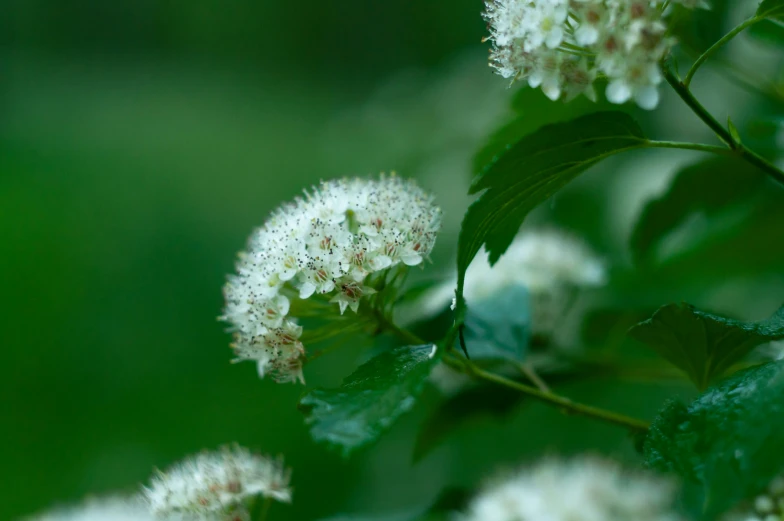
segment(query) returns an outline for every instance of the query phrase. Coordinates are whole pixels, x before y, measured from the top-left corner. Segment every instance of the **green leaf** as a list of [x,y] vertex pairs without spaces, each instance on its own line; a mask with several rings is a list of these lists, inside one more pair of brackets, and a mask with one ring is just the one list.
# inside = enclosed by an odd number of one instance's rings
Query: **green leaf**
[[742,201],[759,189],[764,180],[762,175],[739,159],[727,158],[710,158],[686,167],[675,176],[668,190],[659,197],[649,201],[643,209],[631,235],[630,244],[636,262],[641,265],[651,264],[661,246],[670,235],[695,215],[702,215],[708,219],[717,214],[726,210],[727,205],[735,201]]
[[784,45],[784,26],[783,22],[766,19],[758,22],[751,26],[748,31],[751,36],[765,42],[777,45]]
[[527,214],[577,176],[606,157],[622,151],[646,146],[647,141],[638,125],[629,115],[619,112],[598,112],[566,122],[545,126],[515,143],[488,165],[474,181],[470,193],[484,192],[469,208],[463,220],[459,239],[458,260],[458,314],[465,304],[461,298],[466,269],[483,245],[487,247],[491,264],[495,263],[512,241]]
[[552,103],[540,90],[521,88],[515,93],[512,104],[515,114],[514,118],[491,134],[484,144],[476,153],[473,160],[473,174],[480,174],[486,169],[487,165],[493,162],[508,149],[524,137],[535,131],[544,124],[569,120],[575,117],[597,111],[597,105],[583,96],[568,103]]
[[700,311],[687,303],[666,305],[657,310],[651,318],[636,325],[628,331],[632,337],[648,345],[670,362],[685,372],[699,389],[705,389],[716,377],[720,376],[757,346],[775,340],[784,338],[784,305],[770,318],[757,322],[745,322],[726,318]]
[[644,446],[645,461],[650,467],[679,474],[685,481],[685,502],[692,512],[704,519],[715,519],[744,499],[749,499],[763,490],[773,478],[784,470],[784,361],[770,363],[739,372],[697,398],[688,408],[678,403],[669,403],[653,422]]
[[435,345],[401,347],[382,353],[361,366],[336,389],[316,389],[306,394],[300,401],[300,408],[305,412],[313,439],[339,447],[346,456],[355,450],[375,441],[404,413],[412,408],[431,370],[440,358],[440,351],[434,352]]
[[499,360],[510,359],[516,361],[524,361],[529,341],[531,319],[529,291],[523,286],[515,285],[503,289],[488,299],[477,302],[472,301],[466,311],[464,322],[465,327],[464,332],[466,344],[470,347],[470,356],[476,360]]
[[784,0],[763,0],[757,9],[756,16],[768,18],[781,21],[784,21]]
[[451,434],[461,427],[469,423],[488,416],[503,418],[512,412],[522,401],[525,396],[520,392],[492,385],[481,385],[470,387],[461,391],[445,400],[437,407],[424,423],[417,437],[413,454],[413,461],[418,462],[444,441]]

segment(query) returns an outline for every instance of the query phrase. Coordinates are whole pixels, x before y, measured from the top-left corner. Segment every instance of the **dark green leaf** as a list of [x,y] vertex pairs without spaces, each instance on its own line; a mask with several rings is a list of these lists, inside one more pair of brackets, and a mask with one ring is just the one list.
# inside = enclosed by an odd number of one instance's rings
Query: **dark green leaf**
[[632,337],[648,345],[666,359],[686,373],[699,389],[705,389],[713,379],[721,375],[758,345],[784,338],[784,305],[770,318],[757,322],[745,322],[726,318],[701,311],[686,303],[666,305],[656,311],[651,318],[636,325],[628,331]]
[[482,174],[476,178],[471,188],[470,193],[484,192],[469,208],[463,220],[459,240],[458,263],[458,311],[465,305],[461,298],[466,268],[484,244],[487,248],[491,264],[495,263],[512,241],[527,214],[577,176],[606,157],[622,151],[646,146],[647,141],[637,123],[629,115],[619,112],[599,112],[567,122],[545,126],[514,144],[487,166]]
[[764,17],[777,20],[784,21],[784,0],[763,0],[758,7],[756,14],[759,17]]
[[412,408],[423,387],[426,378],[440,357],[440,352],[435,354],[433,345],[401,347],[382,353],[361,366],[336,389],[316,389],[306,394],[300,402],[300,407],[306,414],[312,437],[316,440],[340,447],[345,455],[373,442],[391,426],[398,417]]
[[715,519],[741,501],[752,497],[762,491],[770,481],[784,470],[784,360],[759,366],[740,372],[703,394],[687,408],[680,404],[670,403],[654,421],[644,447],[646,462],[651,468],[678,473],[685,481],[685,501],[692,511],[703,519]]
[[468,388],[443,401],[424,423],[417,437],[413,454],[413,461],[419,461],[442,442],[447,436],[462,426],[483,417],[491,416],[503,418],[514,410],[524,397],[523,393],[493,385],[481,385]]
[[748,31],[750,35],[760,40],[777,45],[784,45],[784,26],[783,22],[767,19],[756,23],[749,28]]
[[637,262],[641,264],[651,264],[660,245],[672,232],[684,224],[692,215],[701,214],[708,218],[725,210],[727,205],[734,201],[742,201],[748,196],[759,189],[764,179],[754,168],[737,159],[719,158],[712,158],[686,167],[677,174],[668,190],[658,198],[653,199],[646,204],[631,235],[631,248]]
[[512,106],[516,114],[514,119],[495,131],[487,140],[483,146],[475,155],[473,161],[473,174],[480,174],[494,161],[508,149],[524,137],[535,131],[544,124],[562,121],[567,121],[577,116],[596,111],[596,104],[586,98],[582,97],[568,103],[552,103],[540,90],[521,88],[514,95]]
[[528,290],[524,286],[516,285],[505,288],[488,299],[478,302],[474,302],[467,308],[464,323],[465,327],[464,332],[466,343],[469,347],[471,357],[476,360],[485,359],[509,359],[521,362],[525,357],[528,345],[531,319]]

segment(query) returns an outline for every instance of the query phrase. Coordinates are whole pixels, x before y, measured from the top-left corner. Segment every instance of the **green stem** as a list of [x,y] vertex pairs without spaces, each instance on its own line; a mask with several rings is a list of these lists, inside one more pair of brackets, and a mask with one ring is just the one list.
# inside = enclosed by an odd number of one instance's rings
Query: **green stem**
[[720,48],[741,32],[752,25],[762,20],[763,19],[755,16],[744,21],[729,32],[716,42],[700,56],[697,59],[692,65],[683,81],[684,86],[688,88],[694,76],[701,65]]
[[[780,184],[784,185],[784,173],[774,165],[765,159],[735,140],[729,131],[714,118],[708,111],[694,96],[689,89],[670,69],[666,64],[662,63],[662,70],[665,78],[676,93],[708,127],[712,129],[716,134],[728,147],[732,154],[755,166],[769,175]],[[707,150],[707,145],[699,145],[703,150]],[[677,148],[686,148],[680,146]],[[690,146],[689,148],[696,149]]]
[[732,156],[734,155],[733,151],[724,147],[697,143],[683,142],[665,141],[649,140],[646,145],[653,148],[661,148],[680,149],[707,152],[719,155]]
[[566,413],[589,417],[637,431],[643,432],[648,430],[649,426],[647,422],[603,409],[575,402],[565,397],[529,386],[521,383],[487,371],[479,367],[469,360],[460,358],[447,353],[444,357],[444,362],[451,367],[473,377],[518,391],[543,402],[557,407]]
[[[567,398],[555,394],[549,391],[532,387],[484,370],[468,359],[459,357],[447,351],[442,360],[451,367],[467,375],[518,391],[546,403],[557,407],[566,413],[587,416],[637,431],[646,431],[649,426],[647,422],[602,409],[574,402]],[[408,331],[401,328],[385,317],[379,316],[379,325],[397,335],[405,341],[417,345],[427,344],[427,342]],[[447,342],[452,343],[455,339],[455,331],[461,329],[455,325],[447,336]],[[446,349],[449,343],[441,348]]]

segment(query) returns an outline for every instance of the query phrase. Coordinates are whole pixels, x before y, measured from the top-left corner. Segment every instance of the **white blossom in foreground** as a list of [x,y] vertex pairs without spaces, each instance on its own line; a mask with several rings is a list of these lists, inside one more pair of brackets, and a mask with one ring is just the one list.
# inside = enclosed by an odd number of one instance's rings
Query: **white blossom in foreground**
[[626,472],[613,462],[591,457],[584,457],[568,461],[547,460],[490,484],[471,501],[466,513],[455,517],[456,521],[675,521],[682,519],[673,511],[676,488],[671,483],[646,474]]
[[[607,78],[606,98],[612,103],[621,104],[632,99],[642,108],[654,109],[659,101],[658,86],[663,79],[658,67],[659,61],[668,53],[674,42],[667,34],[662,2],[651,0],[486,0],[485,18],[488,22],[492,46],[490,64],[503,77],[527,82],[530,87],[539,88],[552,100],[573,98],[582,93],[595,101],[594,82],[599,75]],[[692,0],[679,2],[690,8],[703,3]]]
[[747,505],[732,512],[724,517],[722,521],[781,521],[784,517],[784,475],[778,475],[769,485],[766,491],[758,495]]
[[342,314],[348,307],[356,312],[363,297],[375,293],[375,289],[365,284],[368,276],[400,264],[414,266],[426,259],[434,245],[441,221],[441,212],[429,195],[412,182],[393,175],[372,179],[344,179],[325,182],[291,203],[280,206],[250,238],[247,251],[240,255],[236,275],[231,277],[225,288],[226,305],[222,319],[229,322],[235,332],[234,349],[238,360],[257,360],[261,377],[270,372],[277,381],[301,381],[305,350],[300,340],[302,329],[289,314],[290,298],[308,299],[315,295],[329,296]]
[[145,503],[138,498],[108,497],[110,498],[92,499],[81,505],[61,508],[27,518],[25,521],[153,521],[153,517],[150,513]]
[[260,496],[283,502],[291,502],[291,491],[289,487],[290,471],[285,468],[281,459],[274,460],[254,454],[238,445],[215,452],[206,452],[190,457],[153,477],[150,486],[143,490],[150,510],[156,519],[169,520],[203,520],[238,521],[246,519],[248,515],[247,508],[249,500]]

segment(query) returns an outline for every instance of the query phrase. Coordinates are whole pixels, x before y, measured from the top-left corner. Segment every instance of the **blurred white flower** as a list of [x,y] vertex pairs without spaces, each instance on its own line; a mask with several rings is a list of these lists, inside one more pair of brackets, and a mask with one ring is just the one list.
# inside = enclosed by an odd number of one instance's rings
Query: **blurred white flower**
[[[649,110],[657,107],[659,99],[658,86],[662,80],[657,64],[669,51],[675,41],[666,36],[662,2],[646,0],[486,0],[485,18],[488,22],[492,47],[490,63],[500,75],[513,81],[524,80],[533,88],[539,87],[551,99],[570,99],[582,93],[594,100],[593,82],[600,73],[608,79],[606,97],[612,103],[620,104],[632,99],[641,107]],[[703,6],[701,1],[686,0],[679,2],[688,7]]]
[[672,483],[653,476],[637,472],[627,472],[613,462],[592,457],[582,457],[568,461],[547,460],[491,483],[473,499],[465,513],[455,516],[456,521],[673,521],[681,519],[673,510],[676,488]]
[[108,497],[99,499],[91,499],[81,505],[56,509],[28,518],[24,521],[153,521],[153,517],[150,513],[146,504],[139,498]]
[[[567,310],[571,297],[581,288],[597,287],[605,284],[607,277],[605,264],[586,244],[576,237],[557,229],[547,228],[538,230],[527,230],[520,233],[494,266],[490,265],[487,253],[483,250],[474,259],[466,273],[464,296],[469,306],[479,305],[491,299],[505,289],[517,285],[525,287],[531,297],[532,319],[532,331],[536,334],[549,335],[558,325],[558,321]],[[454,295],[457,279],[452,279],[435,287],[407,308],[399,309],[399,321],[405,323],[428,318],[445,309]]]
[[206,452],[190,457],[153,477],[150,486],[144,489],[144,495],[155,518],[167,520],[203,520],[238,521],[248,518],[247,508],[249,499],[260,496],[283,502],[291,502],[291,491],[289,487],[290,471],[284,467],[282,459],[275,460],[254,454],[238,445],[215,452]]
[[367,276],[399,264],[417,265],[427,258],[434,245],[441,221],[441,212],[429,195],[412,182],[393,175],[371,180],[355,178],[325,182],[294,202],[280,207],[250,238],[247,252],[241,254],[236,275],[231,277],[225,287],[226,305],[222,319],[230,323],[235,334],[233,347],[238,360],[257,360],[261,377],[270,372],[277,381],[303,381],[302,366],[306,350],[299,340],[303,329],[289,316],[290,298],[308,299],[315,294],[323,295],[334,294],[330,302],[337,302],[341,315],[348,307],[356,312],[363,296],[375,293],[374,289],[363,284]]
[[771,481],[766,491],[760,494],[747,504],[731,512],[722,518],[722,521],[779,521],[784,518],[784,475],[779,475]]

